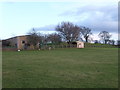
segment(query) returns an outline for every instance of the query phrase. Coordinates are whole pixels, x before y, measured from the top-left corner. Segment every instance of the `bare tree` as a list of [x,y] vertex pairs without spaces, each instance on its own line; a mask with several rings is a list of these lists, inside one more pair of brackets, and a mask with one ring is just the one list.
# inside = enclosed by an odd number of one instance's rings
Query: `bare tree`
[[94,40],[95,45],[96,44],[100,42],[98,40]]
[[67,41],[70,45],[71,42],[76,41],[79,39],[80,35],[80,27],[77,27],[79,26],[72,24],[74,23],[68,22],[61,22],[61,24],[57,25],[56,30],[56,31],[60,32],[59,33],[65,41]]
[[49,41],[48,36],[49,35],[44,35],[43,38],[43,42],[46,46],[48,42]]
[[29,44],[34,46],[34,50],[36,47],[36,46],[41,40],[40,34],[37,33],[33,27],[32,31],[31,31],[27,34],[29,34],[27,37],[27,41]]
[[107,43],[111,37],[113,35],[108,34],[110,33],[106,31],[101,31],[98,36],[99,36],[104,43],[104,44],[108,44]]
[[114,45],[115,44],[115,40],[108,40],[108,44]]
[[90,28],[82,27],[81,32],[84,37],[86,42],[88,42],[88,40],[89,36],[93,33],[91,33],[91,29]]
[[113,46],[114,44],[115,46],[115,40],[111,40]]
[[62,40],[61,41],[61,36],[58,34],[56,33],[52,33],[54,34],[49,34],[48,37],[49,41],[53,44],[59,44]]

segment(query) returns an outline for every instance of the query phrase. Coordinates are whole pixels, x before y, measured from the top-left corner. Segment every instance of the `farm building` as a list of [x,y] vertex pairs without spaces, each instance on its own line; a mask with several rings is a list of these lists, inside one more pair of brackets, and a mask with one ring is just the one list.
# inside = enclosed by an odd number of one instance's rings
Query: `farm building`
[[[2,46],[5,47],[10,47],[8,46],[13,47],[15,48],[13,49],[19,50],[32,49],[34,49],[34,46],[29,44],[27,41],[27,37],[30,35],[24,35],[22,36],[18,36],[14,37],[4,40],[2,40]],[[76,48],[84,48],[84,42],[80,41],[77,41],[72,43],[74,45],[75,45]],[[36,47],[36,48],[40,48],[39,43],[38,43]]]
[[77,48],[84,48],[84,42],[78,41],[76,41],[77,45]]
[[82,41],[75,41],[77,42],[72,42],[72,45],[75,45],[76,48],[84,48],[84,42]]
[[2,40],[2,45],[3,47],[7,46],[11,46],[17,48],[19,50],[28,49],[26,48],[31,48],[32,50],[33,46],[28,44],[27,41],[27,36],[30,36],[28,35],[24,35],[22,36],[18,36],[14,37],[4,40]]

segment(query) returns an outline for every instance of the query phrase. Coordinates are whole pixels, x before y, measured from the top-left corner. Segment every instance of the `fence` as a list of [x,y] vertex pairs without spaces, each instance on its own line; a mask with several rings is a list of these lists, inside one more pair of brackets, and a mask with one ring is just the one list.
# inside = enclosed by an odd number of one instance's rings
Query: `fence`
[[85,43],[85,47],[88,48],[86,47],[91,48],[118,48],[118,46],[116,45],[102,44],[95,44]]
[[[85,48],[118,48],[118,46],[117,45],[113,45],[103,44],[95,44],[85,43],[84,47],[85,45]],[[45,49],[50,49],[63,48],[77,48],[77,45],[71,45],[73,44],[69,45],[45,45],[39,49],[42,49],[40,50]]]
[[[65,44],[67,45],[44,45],[41,47],[40,48],[36,48],[38,51],[38,49],[43,50],[47,50],[61,48],[77,48],[77,45],[71,44],[72,45]],[[95,44],[85,43],[85,48],[118,48],[118,46],[117,45],[113,45],[101,44],[97,45],[99,44]],[[3,46],[2,51],[17,51],[17,48],[15,47],[4,47]],[[26,48],[28,49],[24,49],[27,50],[32,50],[34,49]]]
[[76,45],[45,45],[39,49],[49,49],[62,48],[76,48],[78,46]]

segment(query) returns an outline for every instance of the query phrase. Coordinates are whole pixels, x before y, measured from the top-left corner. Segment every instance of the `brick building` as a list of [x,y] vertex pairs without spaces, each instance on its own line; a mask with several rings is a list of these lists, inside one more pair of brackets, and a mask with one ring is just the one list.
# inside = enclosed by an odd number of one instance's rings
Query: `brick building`
[[[29,35],[25,35],[21,36],[18,36],[14,37],[4,40],[2,40],[3,46],[7,45],[5,46],[10,46],[15,47],[19,50],[28,49],[29,48],[33,48],[33,46],[28,45],[27,40],[27,36]],[[5,44],[5,45],[4,45],[4,44]]]

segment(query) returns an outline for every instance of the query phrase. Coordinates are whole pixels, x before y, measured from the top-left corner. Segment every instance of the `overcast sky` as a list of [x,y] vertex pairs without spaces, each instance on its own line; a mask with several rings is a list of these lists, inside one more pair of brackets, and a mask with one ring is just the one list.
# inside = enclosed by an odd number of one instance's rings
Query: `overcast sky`
[[99,39],[97,36],[99,33],[100,32],[104,30],[107,31],[112,34],[112,39],[115,39],[115,41],[118,37],[118,1],[116,0],[78,0],[80,1],[74,0],[70,0],[72,1],[67,0],[63,2],[64,1],[57,1],[59,2],[52,1],[40,2],[42,1],[32,2],[28,1],[24,2],[15,2],[14,0],[10,0],[12,1],[0,2],[0,39],[4,39],[9,38],[15,36],[24,35],[28,33],[31,28],[36,28],[42,33],[50,33],[54,32],[54,29],[56,25],[63,21],[69,21],[80,26],[85,26],[91,28],[93,35],[94,40]]

